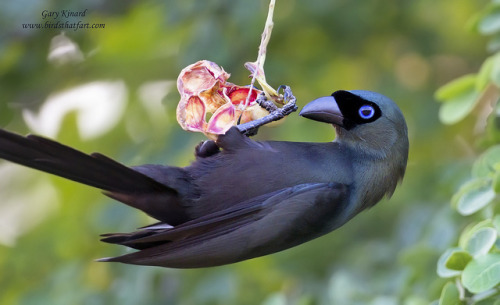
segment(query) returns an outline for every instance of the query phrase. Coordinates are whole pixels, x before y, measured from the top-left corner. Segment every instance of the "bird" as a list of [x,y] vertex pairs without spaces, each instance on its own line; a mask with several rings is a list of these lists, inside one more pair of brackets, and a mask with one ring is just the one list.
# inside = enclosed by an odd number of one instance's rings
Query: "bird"
[[173,268],[202,268],[230,264],[278,252],[301,244],[326,234],[340,227],[362,211],[373,206],[385,197],[391,197],[406,172],[409,147],[408,133],[404,116],[394,101],[379,93],[361,90],[338,90],[330,95],[315,99],[304,106],[299,115],[305,118],[333,125],[336,135],[331,142],[254,141],[234,126],[216,139],[203,142],[196,147],[194,161],[186,167],[151,164],[129,167],[98,153],[87,154],[49,139],[34,135],[22,136],[0,128],[0,158],[101,189],[105,195],[144,212],[158,221],[129,233],[110,233],[102,235],[102,241],[125,246],[137,250],[119,256],[103,258],[98,261]]

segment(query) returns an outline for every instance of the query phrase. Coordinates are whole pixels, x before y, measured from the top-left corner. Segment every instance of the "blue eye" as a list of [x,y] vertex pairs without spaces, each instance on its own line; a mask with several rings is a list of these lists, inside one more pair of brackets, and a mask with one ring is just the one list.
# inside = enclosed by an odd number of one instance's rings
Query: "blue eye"
[[368,105],[364,105],[360,107],[358,112],[360,117],[365,120],[370,119],[375,115],[375,110],[372,106]]

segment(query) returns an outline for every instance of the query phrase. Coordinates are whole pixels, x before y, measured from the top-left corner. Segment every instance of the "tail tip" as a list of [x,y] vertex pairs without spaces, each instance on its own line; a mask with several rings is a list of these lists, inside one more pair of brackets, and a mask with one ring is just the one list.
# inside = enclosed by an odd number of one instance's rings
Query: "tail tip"
[[94,260],[97,262],[114,262],[115,257],[104,257],[106,258],[101,258]]

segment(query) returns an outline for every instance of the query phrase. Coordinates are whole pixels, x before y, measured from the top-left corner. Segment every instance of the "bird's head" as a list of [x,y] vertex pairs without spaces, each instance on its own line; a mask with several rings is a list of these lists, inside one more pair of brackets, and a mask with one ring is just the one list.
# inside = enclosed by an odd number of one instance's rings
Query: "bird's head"
[[[366,162],[375,167],[372,174],[376,176],[374,180],[378,185],[370,185],[369,189],[380,189],[379,193],[375,194],[369,193],[374,197],[363,201],[363,207],[372,205],[379,201],[383,195],[391,196],[398,182],[402,180],[405,172],[408,157],[409,145],[406,122],[400,109],[392,100],[381,94],[373,92],[360,90],[346,91],[335,91],[331,96],[318,98],[307,104],[300,113],[301,116],[318,121],[334,124],[337,134],[337,141],[344,144],[354,151],[359,161]],[[386,187],[381,187],[379,183],[383,183]]]
[[398,106],[392,100],[385,96],[375,92],[359,90],[347,91],[341,90],[333,93],[331,96],[321,97],[312,101],[305,106],[299,114],[303,117],[318,121],[329,123],[335,126],[337,133],[337,141],[341,141],[350,146],[354,147],[374,156],[386,157],[396,150],[398,154],[408,155],[408,143],[407,128],[404,117]]

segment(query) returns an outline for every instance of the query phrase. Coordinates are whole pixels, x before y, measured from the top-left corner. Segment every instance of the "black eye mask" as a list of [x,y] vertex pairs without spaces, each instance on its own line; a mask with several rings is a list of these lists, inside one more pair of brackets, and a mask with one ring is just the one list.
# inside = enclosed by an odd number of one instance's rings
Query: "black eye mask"
[[344,118],[343,124],[345,129],[349,130],[359,125],[372,122],[378,119],[382,114],[380,108],[374,103],[366,100],[348,91],[341,90],[333,93],[332,95],[337,102],[339,108]]

